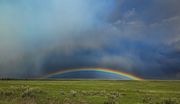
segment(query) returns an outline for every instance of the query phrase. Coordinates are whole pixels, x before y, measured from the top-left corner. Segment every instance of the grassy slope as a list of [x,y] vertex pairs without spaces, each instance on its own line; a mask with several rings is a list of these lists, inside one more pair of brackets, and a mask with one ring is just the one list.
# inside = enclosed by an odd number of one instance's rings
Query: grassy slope
[[[62,102],[67,99],[72,99],[73,103],[76,100],[84,100],[80,102],[83,102],[89,104],[104,104],[104,103],[108,98],[108,94],[110,93],[117,92],[121,95],[118,97],[116,102],[120,102],[120,104],[143,104],[142,98],[143,99],[148,98],[146,99],[151,99],[154,101],[159,101],[163,99],[170,99],[168,98],[174,99],[179,102],[180,102],[180,81],[121,81],[111,80],[107,81],[91,80],[77,80],[72,81],[62,80],[60,81],[56,80],[52,81],[34,80],[33,81],[27,80],[17,80],[19,81],[13,80],[3,80],[5,81],[0,81],[0,88],[1,92],[5,91],[4,92],[13,90],[9,95],[1,94],[0,100],[0,104],[14,104],[27,103],[26,101],[30,100],[30,104],[34,104],[38,103],[45,104],[54,103],[58,103],[58,101]],[[28,95],[24,98],[22,98],[22,94],[26,89],[25,87],[25,90],[21,90],[23,85],[29,88],[37,88],[43,93],[37,93],[32,97]],[[89,93],[93,95],[84,95],[82,94],[83,90],[85,93]],[[72,91],[74,91],[76,95],[75,94],[74,96]],[[99,94],[94,94],[97,93]]]

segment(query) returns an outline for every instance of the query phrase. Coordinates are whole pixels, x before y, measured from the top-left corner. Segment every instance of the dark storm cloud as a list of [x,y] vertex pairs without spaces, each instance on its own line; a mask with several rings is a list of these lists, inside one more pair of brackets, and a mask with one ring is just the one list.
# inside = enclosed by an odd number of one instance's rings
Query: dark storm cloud
[[154,0],[150,1],[138,0],[133,1],[131,0],[114,0],[110,1],[106,0],[99,1],[93,0],[79,0],[75,1],[71,0],[66,1],[64,0],[60,1],[56,0],[51,1],[47,0],[43,3],[39,0],[21,1],[17,2],[5,2],[0,5],[1,10],[0,25],[0,52],[0,76],[6,76],[25,77],[42,75],[48,72],[68,68],[91,67],[106,67],[127,72],[146,78],[169,79],[179,79],[180,67],[180,23],[179,0]]

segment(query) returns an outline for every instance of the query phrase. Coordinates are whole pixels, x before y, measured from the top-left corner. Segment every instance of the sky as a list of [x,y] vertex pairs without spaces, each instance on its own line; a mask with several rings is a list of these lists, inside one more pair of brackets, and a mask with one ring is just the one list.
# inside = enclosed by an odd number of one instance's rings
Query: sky
[[0,77],[17,78],[31,78],[44,75],[50,72],[58,70],[71,68],[92,67],[110,68],[116,70],[132,74],[145,79],[180,79],[180,13],[179,0],[0,0]]

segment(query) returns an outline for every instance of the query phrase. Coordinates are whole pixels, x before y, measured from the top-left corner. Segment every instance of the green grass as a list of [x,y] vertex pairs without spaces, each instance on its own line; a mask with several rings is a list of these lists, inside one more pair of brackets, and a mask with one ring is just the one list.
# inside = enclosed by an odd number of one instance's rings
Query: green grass
[[0,80],[0,104],[180,104],[180,81],[129,81],[107,80]]

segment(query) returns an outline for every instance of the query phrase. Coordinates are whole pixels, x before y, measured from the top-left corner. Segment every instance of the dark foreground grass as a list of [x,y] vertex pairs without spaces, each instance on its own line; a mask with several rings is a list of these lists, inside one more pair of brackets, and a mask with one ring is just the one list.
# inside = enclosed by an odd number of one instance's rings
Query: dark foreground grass
[[0,104],[180,104],[180,81],[128,81],[106,80],[0,80]]

